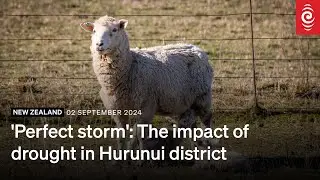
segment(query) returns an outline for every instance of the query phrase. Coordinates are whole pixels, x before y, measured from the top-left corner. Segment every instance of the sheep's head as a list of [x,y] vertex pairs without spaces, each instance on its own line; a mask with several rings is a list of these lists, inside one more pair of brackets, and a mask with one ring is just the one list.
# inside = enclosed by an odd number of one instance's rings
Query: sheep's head
[[80,25],[85,31],[93,33],[91,35],[92,44],[91,46],[92,50],[97,52],[102,55],[110,53],[117,49],[120,46],[124,36],[123,36],[125,32],[124,29],[126,28],[128,21],[123,19],[119,20],[117,20],[111,17],[105,16],[104,16],[93,22],[85,22],[80,24]]

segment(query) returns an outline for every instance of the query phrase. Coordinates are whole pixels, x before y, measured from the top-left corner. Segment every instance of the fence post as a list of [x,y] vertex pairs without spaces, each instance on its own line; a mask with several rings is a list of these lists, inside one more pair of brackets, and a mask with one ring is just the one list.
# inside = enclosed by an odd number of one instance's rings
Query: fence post
[[257,112],[259,109],[257,95],[256,77],[256,70],[255,59],[254,42],[254,38],[253,23],[253,19],[252,4],[252,0],[250,0],[250,16],[251,32],[251,40],[252,56],[252,66],[253,80],[254,96],[254,102],[253,107],[254,113],[258,113]]

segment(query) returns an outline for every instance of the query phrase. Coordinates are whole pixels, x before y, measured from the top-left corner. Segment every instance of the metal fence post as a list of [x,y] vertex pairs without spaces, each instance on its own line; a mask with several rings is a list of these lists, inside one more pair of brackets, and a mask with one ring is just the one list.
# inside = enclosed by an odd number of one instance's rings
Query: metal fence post
[[256,78],[256,72],[255,57],[254,44],[254,40],[253,23],[253,19],[252,4],[252,0],[250,0],[250,16],[251,32],[251,40],[252,56],[252,66],[253,80],[254,96],[254,102],[253,106],[254,110],[255,113],[258,109],[258,102],[257,95]]

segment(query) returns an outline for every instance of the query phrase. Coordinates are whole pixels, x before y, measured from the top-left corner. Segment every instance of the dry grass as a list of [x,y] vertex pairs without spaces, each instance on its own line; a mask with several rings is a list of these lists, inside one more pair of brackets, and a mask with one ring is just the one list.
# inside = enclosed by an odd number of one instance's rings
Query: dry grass
[[[54,39],[52,40],[0,40],[1,51],[0,60],[30,60],[28,61],[1,61],[1,77],[12,77],[1,84],[1,88],[3,96],[1,106],[5,115],[8,108],[7,104],[19,106],[35,105],[39,106],[56,105],[63,105],[70,108],[79,108],[80,103],[82,108],[98,108],[97,104],[86,99],[98,99],[97,93],[99,86],[94,77],[90,62],[89,45],[89,35],[81,30],[78,24],[83,21],[92,20],[96,17],[76,16],[2,16],[4,27],[0,31],[4,39]],[[243,15],[217,16],[116,16],[120,18],[125,18],[129,20],[128,32],[130,36],[132,47],[141,47],[178,42],[194,43],[202,47],[209,53],[215,71],[214,104],[221,109],[242,109],[251,108],[253,101],[253,91],[251,43],[249,39],[231,40],[211,40],[218,39],[250,38],[250,15]],[[274,59],[256,61],[256,75],[261,78],[257,78],[258,98],[262,106],[269,108],[318,108],[319,100],[298,98],[294,95],[314,86],[319,86],[318,82],[320,61],[302,61],[298,59],[313,58],[320,58],[317,50],[318,40],[283,40],[257,39],[255,43],[255,56],[259,59]],[[2,2],[4,14],[55,14],[59,15],[82,14],[93,14],[97,15],[112,14],[122,15],[137,14],[156,14],[191,15],[249,13],[249,3],[237,0],[217,1],[182,2],[140,0],[136,1],[85,1],[75,0],[66,2],[61,0],[55,1],[28,1],[15,0]],[[295,32],[294,15],[254,15],[254,37],[296,37]],[[270,2],[253,1],[253,12],[295,13],[290,0],[286,1],[275,0]],[[94,78],[86,80],[42,79],[37,77],[77,78],[88,77]],[[75,60],[73,61],[49,61],[51,60]],[[248,60],[234,60],[232,59],[250,59]],[[16,101],[17,93],[20,101]],[[23,77],[20,80],[14,77]],[[140,39],[151,39],[146,41]]]

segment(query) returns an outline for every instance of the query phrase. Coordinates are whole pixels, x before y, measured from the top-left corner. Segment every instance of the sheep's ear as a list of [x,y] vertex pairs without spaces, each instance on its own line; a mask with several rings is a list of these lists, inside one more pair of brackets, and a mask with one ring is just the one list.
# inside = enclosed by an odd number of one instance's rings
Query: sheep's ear
[[122,19],[119,20],[119,25],[120,29],[125,29],[128,23],[128,20]]
[[79,25],[83,28],[81,29],[83,29],[88,32],[92,32],[94,27],[94,24],[91,22],[84,22]]

